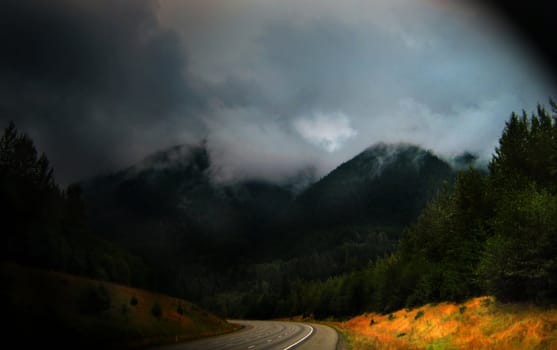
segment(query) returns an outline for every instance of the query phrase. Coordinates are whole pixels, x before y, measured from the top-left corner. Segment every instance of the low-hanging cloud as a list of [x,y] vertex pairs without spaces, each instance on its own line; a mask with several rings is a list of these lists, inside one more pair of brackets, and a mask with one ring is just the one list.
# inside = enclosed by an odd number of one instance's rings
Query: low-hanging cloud
[[350,121],[347,116],[342,113],[337,113],[326,115],[321,113],[317,113],[310,117],[301,117],[294,120],[293,125],[295,129],[305,140],[330,152],[333,152],[341,147],[345,141],[357,135],[357,132],[350,125]]
[[206,137],[215,163],[215,176],[224,181],[250,176],[278,179],[288,177],[309,166],[322,174],[376,142],[412,142],[449,157],[467,150],[488,159],[511,111],[527,110],[555,95],[556,89],[543,67],[505,24],[479,6],[464,2],[397,0],[365,1],[301,0],[210,0],[101,0],[90,2],[65,0],[41,1],[5,0],[0,6],[0,18],[3,53],[0,57],[0,123],[12,119],[18,127],[30,133],[53,162],[59,179],[65,183],[129,165],[157,150],[181,143],[194,143]]

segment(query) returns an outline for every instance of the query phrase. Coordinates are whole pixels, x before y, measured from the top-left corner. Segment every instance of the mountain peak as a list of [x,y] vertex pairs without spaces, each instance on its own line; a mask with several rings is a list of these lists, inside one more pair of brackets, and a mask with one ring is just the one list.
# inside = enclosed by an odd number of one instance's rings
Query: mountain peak
[[418,158],[422,157],[426,155],[434,155],[431,151],[422,148],[416,145],[407,143],[396,143],[390,144],[381,142],[368,147],[358,155],[355,158],[361,157],[366,158],[377,158],[382,160],[386,160],[400,157],[413,158]]
[[380,143],[369,147],[353,158],[342,164],[303,193],[300,204],[308,209],[303,212],[313,212],[313,218],[304,218],[304,220],[312,220],[325,225],[333,225],[348,222],[364,222],[387,223],[391,222],[406,223],[412,221],[427,202],[434,194],[442,182],[451,178],[453,173],[451,166],[432,153],[415,145],[401,143],[397,144]]
[[353,169],[357,169],[357,175],[372,178],[381,175],[384,169],[396,163],[411,166],[417,169],[422,166],[425,158],[430,157],[438,158],[431,152],[412,144],[402,143],[389,144],[381,142],[370,146],[353,158],[337,167],[331,174],[337,171],[347,171],[348,168]]

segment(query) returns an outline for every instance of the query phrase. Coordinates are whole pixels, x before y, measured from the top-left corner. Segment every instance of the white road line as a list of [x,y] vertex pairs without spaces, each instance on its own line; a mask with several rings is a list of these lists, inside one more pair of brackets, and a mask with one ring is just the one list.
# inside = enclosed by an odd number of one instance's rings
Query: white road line
[[306,339],[312,334],[314,330],[312,326],[308,326],[310,327],[310,332],[305,336],[301,339],[287,347],[282,350],[288,350],[294,347],[302,342]]

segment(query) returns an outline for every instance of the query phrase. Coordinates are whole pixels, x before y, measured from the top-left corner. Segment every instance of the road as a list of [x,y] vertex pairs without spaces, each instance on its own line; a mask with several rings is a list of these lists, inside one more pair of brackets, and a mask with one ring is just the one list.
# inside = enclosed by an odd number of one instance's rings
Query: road
[[241,330],[229,334],[196,340],[178,344],[174,344],[155,348],[159,350],[277,350],[335,350],[338,342],[338,335],[336,331],[329,327],[321,325],[292,322],[268,321],[235,321],[229,321],[244,326]]

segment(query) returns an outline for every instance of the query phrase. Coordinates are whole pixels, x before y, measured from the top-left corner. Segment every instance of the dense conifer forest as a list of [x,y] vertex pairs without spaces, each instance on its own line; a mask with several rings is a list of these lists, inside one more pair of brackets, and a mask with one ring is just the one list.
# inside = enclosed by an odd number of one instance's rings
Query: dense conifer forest
[[465,168],[456,169],[430,152],[411,145],[377,145],[365,151],[299,192],[292,191],[293,184],[275,184],[250,179],[232,184],[215,184],[210,177],[210,157],[203,145],[192,147],[186,160],[172,167],[131,169],[61,188],[56,183],[47,155],[40,155],[29,137],[10,124],[0,138],[0,184],[2,223],[1,259],[156,290],[192,300],[226,317],[267,318],[296,315],[343,318],[368,311],[387,313],[397,309],[442,301],[460,301],[487,293],[503,301],[527,301],[545,305],[555,303],[557,296],[557,159],[557,105],[550,100],[551,112],[541,105],[534,113],[511,114],[487,168],[468,156]]

